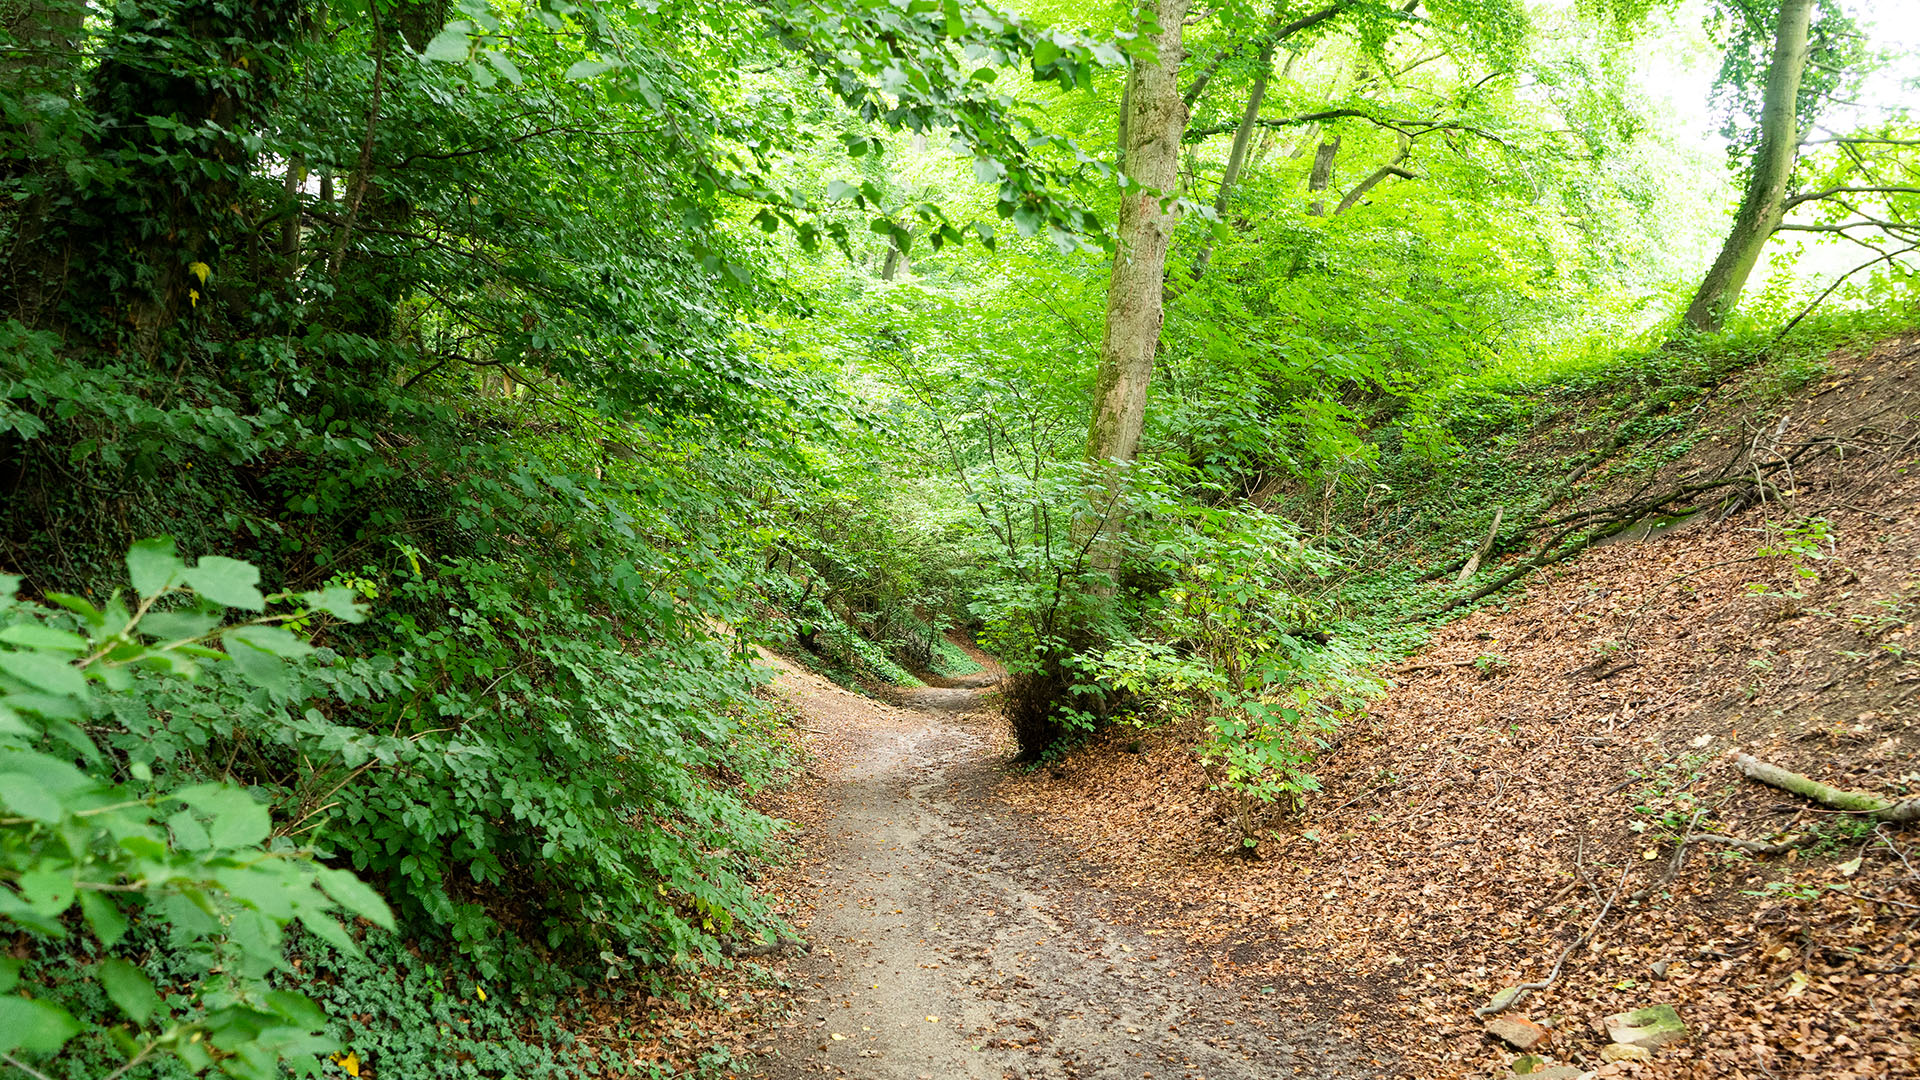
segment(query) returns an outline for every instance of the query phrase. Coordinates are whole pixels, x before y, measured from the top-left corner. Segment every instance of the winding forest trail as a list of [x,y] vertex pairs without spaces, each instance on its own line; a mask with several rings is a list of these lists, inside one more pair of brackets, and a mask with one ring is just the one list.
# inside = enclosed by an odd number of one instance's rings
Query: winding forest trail
[[1221,980],[1176,939],[1146,927],[1154,902],[1107,892],[993,792],[1008,756],[1000,721],[985,708],[991,675],[899,693],[899,707],[887,707],[786,666],[779,682],[819,736],[811,777],[801,785],[804,858],[781,888],[796,904],[812,950],[790,962],[795,1008],[784,1024],[762,1037],[760,1075],[771,1080],[827,1075],[869,1080],[945,1080],[949,1078],[1240,1078],[1379,1074],[1385,1055],[1339,1038],[1321,1024],[1283,1014],[1260,987]]

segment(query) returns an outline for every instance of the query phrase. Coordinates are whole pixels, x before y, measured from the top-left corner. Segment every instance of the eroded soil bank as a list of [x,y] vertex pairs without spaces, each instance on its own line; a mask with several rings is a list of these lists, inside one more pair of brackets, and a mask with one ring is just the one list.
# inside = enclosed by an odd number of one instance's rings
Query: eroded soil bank
[[1167,903],[1101,889],[1055,844],[993,794],[1009,756],[1002,729],[985,702],[991,676],[901,694],[898,707],[883,706],[789,669],[781,682],[815,733],[815,767],[785,809],[804,825],[807,855],[780,887],[808,935],[811,951],[788,964],[797,1010],[753,1046],[763,1077],[846,1076],[868,1080],[978,1078],[1354,1076],[1386,1072],[1391,1053],[1334,1032],[1323,1017],[1292,1003],[1294,986],[1221,977],[1210,963],[1160,927]]

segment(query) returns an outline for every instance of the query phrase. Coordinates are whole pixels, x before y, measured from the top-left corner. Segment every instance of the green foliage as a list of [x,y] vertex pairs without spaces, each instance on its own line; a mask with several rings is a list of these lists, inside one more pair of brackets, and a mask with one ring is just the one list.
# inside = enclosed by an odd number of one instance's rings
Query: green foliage
[[[165,539],[137,543],[126,557],[132,592],[117,590],[101,605],[72,594],[49,593],[46,605],[14,599],[20,578],[0,575],[0,800],[11,815],[0,819],[0,917],[23,935],[30,956],[60,953],[84,963],[120,1016],[102,1021],[123,1059],[116,1075],[156,1055],[176,1057],[195,1073],[211,1067],[234,1077],[278,1077],[280,1059],[323,1050],[322,1012],[306,995],[276,987],[272,975],[286,969],[282,930],[296,921],[319,940],[351,955],[358,945],[330,912],[338,908],[391,928],[388,906],[354,874],[325,866],[295,840],[297,821],[275,828],[268,807],[243,785],[202,779],[191,744],[223,727],[230,707],[250,721],[267,751],[334,759],[381,752],[384,740],[330,723],[317,711],[296,712],[295,675],[318,651],[290,627],[364,618],[347,588],[262,594],[255,566],[211,555],[188,565]],[[84,987],[38,966],[25,981],[31,996],[7,996],[0,1052],[49,1059],[88,1027],[76,1020],[67,999]],[[124,947],[135,924],[181,960],[180,985],[165,1001]],[[3,963],[8,991],[22,980],[19,955]]]
[[1256,511],[1202,508],[1169,499],[1140,538],[1140,558],[1166,581],[1141,627],[1144,637],[1102,651],[1092,663],[1099,677],[1136,698],[1139,720],[1198,718],[1207,724],[1196,751],[1218,790],[1226,793],[1245,847],[1254,847],[1258,807],[1278,803],[1295,808],[1318,786],[1308,768],[1339,716],[1376,691],[1379,685],[1360,670],[1365,654],[1326,641],[1319,629],[1326,609],[1298,593],[1299,587],[1332,567],[1284,522]]

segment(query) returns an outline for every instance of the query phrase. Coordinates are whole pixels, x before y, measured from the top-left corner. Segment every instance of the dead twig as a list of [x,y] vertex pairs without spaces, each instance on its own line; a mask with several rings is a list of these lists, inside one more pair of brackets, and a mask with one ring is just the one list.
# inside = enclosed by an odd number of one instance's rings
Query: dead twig
[[1475,1018],[1483,1019],[1506,1010],[1519,1002],[1528,992],[1548,989],[1558,981],[1565,962],[1572,951],[1582,945],[1597,931],[1618,898],[1629,876],[1631,867],[1625,867],[1615,889],[1589,928],[1566,947],[1560,954],[1548,976],[1543,980],[1521,984],[1499,994],[1486,1006],[1474,1010]]

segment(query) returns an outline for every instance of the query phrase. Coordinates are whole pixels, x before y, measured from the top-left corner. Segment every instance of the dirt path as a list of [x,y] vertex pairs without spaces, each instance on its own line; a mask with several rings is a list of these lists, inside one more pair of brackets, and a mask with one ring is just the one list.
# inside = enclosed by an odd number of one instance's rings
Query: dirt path
[[813,950],[790,965],[798,1010],[760,1045],[762,1077],[846,1076],[863,1080],[946,1080],[950,1078],[1184,1077],[1235,1078],[1379,1074],[1385,1054],[1338,1039],[1322,1026],[1283,1014],[1271,994],[1288,989],[1226,983],[1170,936],[1113,917],[1126,910],[1141,924],[1144,901],[1090,888],[1082,872],[992,792],[1007,755],[994,720],[982,710],[985,675],[959,685],[902,692],[899,708],[887,708],[790,671],[781,680],[823,740],[809,797],[816,812],[801,870],[784,888],[813,908],[805,927]]

